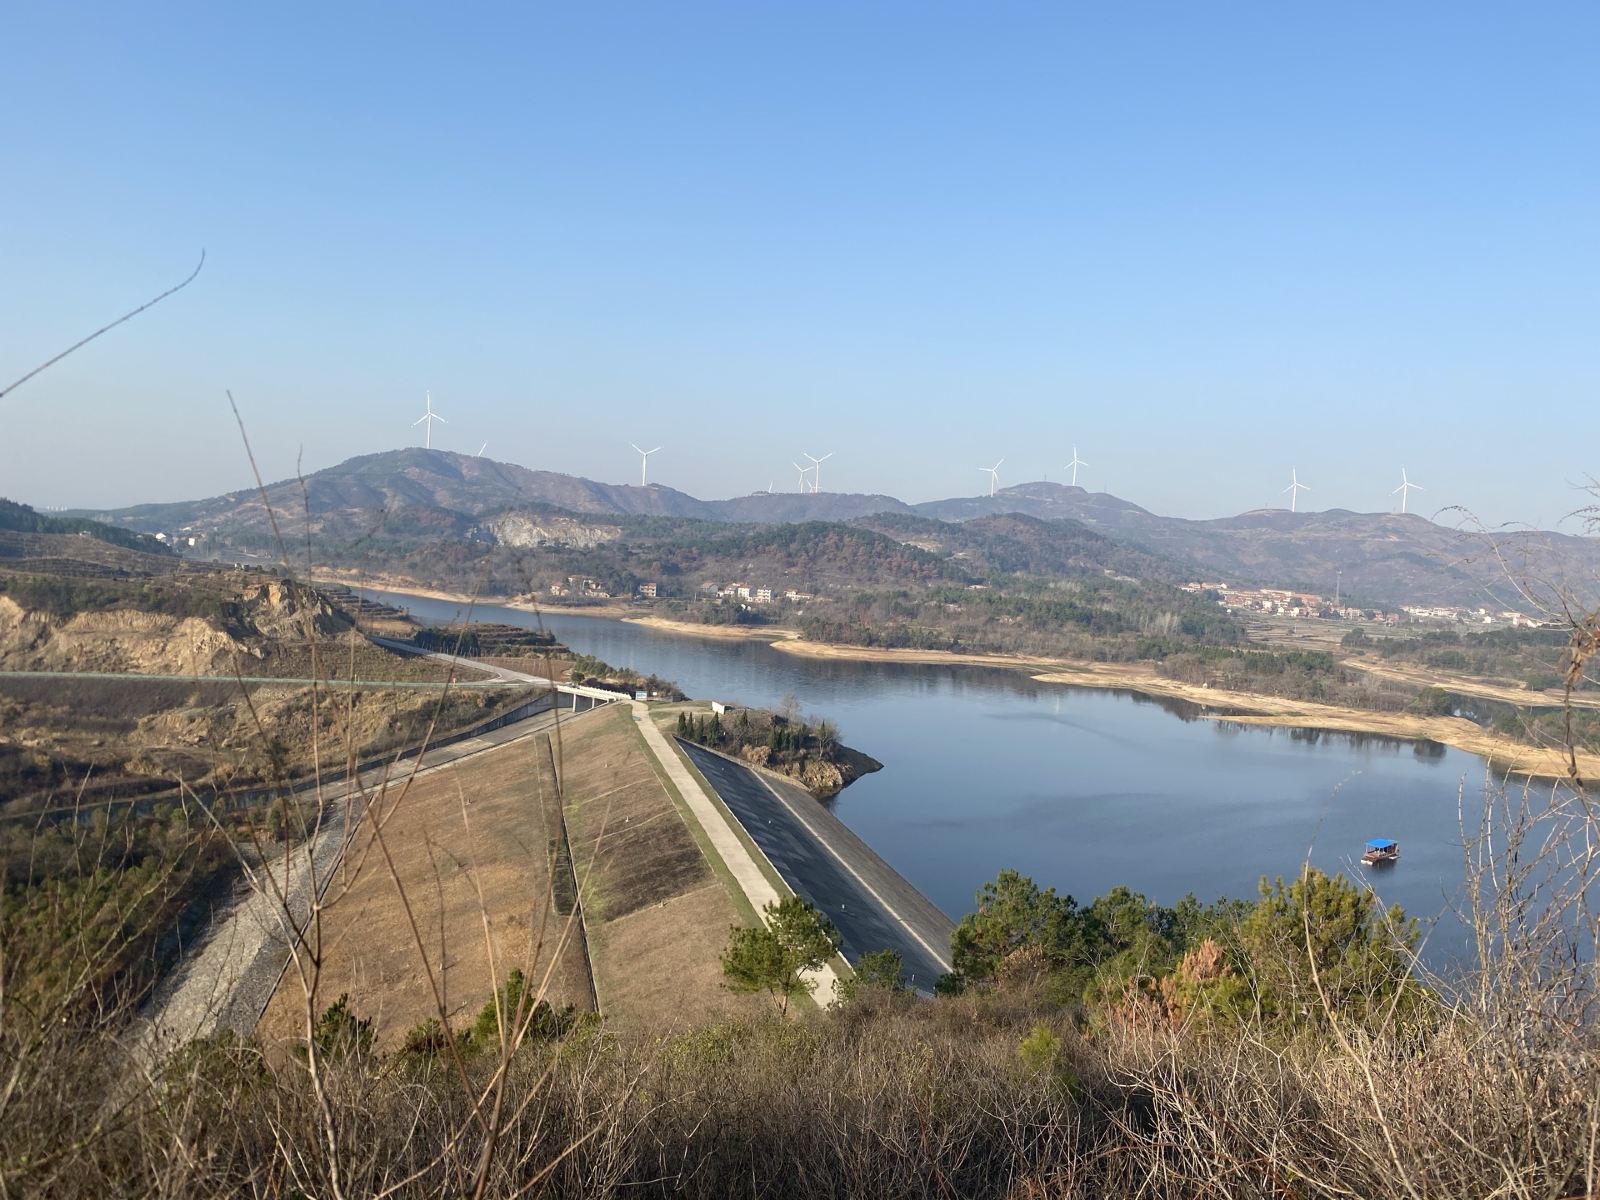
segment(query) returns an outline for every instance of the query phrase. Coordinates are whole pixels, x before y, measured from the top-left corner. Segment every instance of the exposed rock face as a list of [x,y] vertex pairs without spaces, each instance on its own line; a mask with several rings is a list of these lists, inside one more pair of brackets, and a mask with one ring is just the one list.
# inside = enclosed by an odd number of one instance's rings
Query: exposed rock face
[[587,549],[617,540],[622,533],[618,527],[561,517],[537,517],[511,512],[488,522],[488,527],[500,544],[511,547],[564,546]]
[[0,668],[15,670],[98,671],[190,675],[227,674],[238,659],[263,660],[271,643],[304,641],[311,632],[321,637],[341,631],[349,623],[313,592],[281,579],[246,584],[218,617],[178,616],[132,608],[112,608],[78,613],[65,617],[25,609],[11,598],[0,594]]
[[747,762],[789,777],[799,783],[819,799],[831,798],[860,776],[881,769],[883,764],[860,752],[843,746],[837,746],[832,761],[810,754],[797,757],[775,755],[766,745],[751,745],[743,748],[739,755]]

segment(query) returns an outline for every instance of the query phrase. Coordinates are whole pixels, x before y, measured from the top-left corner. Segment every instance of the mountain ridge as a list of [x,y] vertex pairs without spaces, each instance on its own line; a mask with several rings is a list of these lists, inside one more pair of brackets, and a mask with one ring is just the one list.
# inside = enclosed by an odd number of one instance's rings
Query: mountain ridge
[[[891,496],[844,493],[759,493],[723,500],[703,500],[664,485],[609,484],[480,457],[415,447],[360,456],[299,479],[278,481],[265,489],[272,509],[296,531],[331,538],[463,538],[494,541],[488,521],[511,514],[555,518],[668,519],[747,524],[860,523],[913,545],[918,535],[978,555],[986,532],[999,559],[1070,561],[1072,547],[1049,531],[985,526],[988,519],[1014,515],[1045,522],[1071,521],[1130,550],[1130,565],[1142,554],[1191,566],[1214,581],[1305,588],[1383,602],[1527,608],[1530,581],[1540,603],[1550,603],[1562,589],[1584,598],[1600,590],[1600,539],[1537,530],[1491,535],[1444,527],[1416,514],[1356,513],[1342,508],[1305,513],[1268,508],[1210,520],[1162,516],[1118,497],[1066,484],[1030,482],[1001,489],[991,496],[959,497],[910,505]],[[260,544],[270,525],[260,492],[250,489],[197,500],[82,513],[147,533],[193,528],[227,544]],[[967,534],[924,526],[902,538],[871,518],[936,521],[945,526],[972,525]]]

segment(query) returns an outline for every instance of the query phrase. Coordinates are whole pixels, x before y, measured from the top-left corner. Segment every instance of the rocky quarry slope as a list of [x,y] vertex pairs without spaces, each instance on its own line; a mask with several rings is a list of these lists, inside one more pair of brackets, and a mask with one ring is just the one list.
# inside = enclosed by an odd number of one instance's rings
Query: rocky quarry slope
[[198,675],[249,673],[282,647],[342,632],[350,622],[313,592],[289,581],[271,580],[248,585],[216,606],[216,615],[184,615],[123,605],[62,615],[40,608],[28,608],[11,596],[0,593],[0,669]]

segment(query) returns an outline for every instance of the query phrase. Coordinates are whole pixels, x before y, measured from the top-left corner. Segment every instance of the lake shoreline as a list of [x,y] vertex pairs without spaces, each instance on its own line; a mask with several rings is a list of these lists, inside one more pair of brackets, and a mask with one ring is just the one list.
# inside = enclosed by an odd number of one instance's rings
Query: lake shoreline
[[627,622],[678,635],[727,640],[754,640],[778,643],[801,639],[800,631],[772,626],[709,625],[663,617],[634,615],[623,618]]
[[[1567,778],[1569,763],[1564,750],[1530,745],[1500,736],[1464,718],[1375,711],[1282,698],[1260,693],[1225,691],[1163,678],[1148,664],[1092,662],[1037,656],[871,647],[808,641],[796,630],[767,626],[712,626],[639,613],[639,609],[617,605],[574,610],[504,597],[471,597],[428,589],[372,583],[359,584],[370,589],[460,603],[493,604],[525,611],[621,620],[672,635],[712,639],[768,641],[779,652],[807,658],[874,663],[943,666],[977,666],[1027,672],[1036,682],[1108,690],[1127,690],[1155,698],[1179,700],[1196,705],[1208,719],[1260,726],[1317,729],[1438,742],[1486,759],[1500,773],[1547,779]],[[1579,754],[1578,769],[1586,777],[1600,776],[1600,755]],[[352,580],[329,580],[354,587]]]
[[310,578],[312,584],[326,584],[459,604],[467,606],[497,606],[529,612],[609,619],[644,619],[639,608],[630,604],[616,603],[576,607],[536,602],[524,596],[476,595],[422,587],[412,583],[402,584],[388,580],[365,577],[358,579],[341,578],[336,575],[321,575]]
[[[1181,700],[1202,708],[1205,718],[1254,725],[1377,734],[1411,740],[1425,740],[1449,745],[1488,760],[1499,772],[1545,779],[1567,778],[1570,764],[1563,749],[1530,745],[1500,736],[1464,718],[1369,710],[1290,699],[1260,693],[1224,691],[1160,677],[1148,664],[1089,662],[1045,657],[850,646],[791,639],[773,643],[781,652],[819,659],[922,665],[972,665],[1028,672],[1036,682],[1091,688],[1132,691],[1155,698]],[[1600,755],[1578,754],[1578,769],[1585,777],[1600,773]]]

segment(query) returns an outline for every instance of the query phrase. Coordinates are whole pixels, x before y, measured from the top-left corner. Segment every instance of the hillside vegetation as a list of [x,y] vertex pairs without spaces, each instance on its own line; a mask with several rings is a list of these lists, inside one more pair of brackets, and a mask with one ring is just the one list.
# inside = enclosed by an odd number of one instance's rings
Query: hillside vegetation
[[[1514,959],[1452,1001],[1411,974],[1412,928],[1349,883],[1310,872],[1263,886],[1256,901],[1160,907],[1122,889],[1083,906],[1006,872],[986,887],[954,938],[958,972],[931,1003],[898,992],[889,973],[862,974],[843,1005],[811,1016],[723,1019],[662,1035],[554,1013],[519,968],[468,1027],[423,1024],[395,1050],[378,1053],[371,1018],[345,996],[319,1001],[299,1055],[226,1034],[189,1045],[147,1084],[127,1090],[126,1060],[102,1049],[106,1015],[43,1022],[16,1007],[0,1034],[0,1050],[19,1080],[0,1138],[6,1186],[39,1195],[84,1196],[156,1190],[171,1197],[274,1194],[719,1197],[1340,1197],[1373,1195],[1559,1197],[1588,1194],[1598,1179],[1586,1136],[1600,1071],[1592,1046],[1569,1025],[1585,970],[1518,984]],[[111,1123],[75,1100],[86,1094],[124,1096]]]
[[54,516],[40,513],[28,506],[0,498],[0,531],[23,533],[75,536],[81,534],[108,544],[149,554],[171,554],[170,549],[152,536],[86,518]]
[[[1564,592],[1581,604],[1595,596],[1600,573],[1600,539],[1534,531],[1481,533],[1441,525],[1415,514],[1264,510],[1211,521],[1164,517],[1114,496],[1060,484],[1030,483],[1001,489],[997,494],[907,505],[891,497],[815,493],[765,493],[710,502],[661,486],[614,485],[450,452],[412,447],[358,458],[266,489],[266,503],[254,488],[185,503],[139,506],[96,515],[147,533],[191,526],[208,537],[213,554],[228,550],[276,555],[267,505],[313,542],[315,555],[330,565],[402,572],[419,542],[499,544],[494,521],[523,511],[540,522],[555,518],[622,527],[635,518],[777,525],[857,521],[893,534],[897,515],[915,540],[942,543],[954,554],[976,554],[993,570],[1039,572],[1061,563],[1060,551],[1001,523],[964,533],[926,529],[919,522],[956,525],[1018,515],[1046,523],[1069,521],[1119,544],[1117,562],[1102,562],[1116,573],[1171,580],[1155,559],[1231,582],[1330,591],[1337,577],[1347,592],[1386,605],[1405,603],[1525,606],[1521,586],[1546,603]],[[438,586],[462,586],[461,561],[443,563],[432,573],[421,560],[408,563],[412,578]]]
[[1083,658],[1096,661],[1158,660],[1187,647],[1205,643],[1232,644],[1243,640],[1243,629],[1236,620],[1207,600],[1162,584],[1121,580],[1092,575],[1051,584],[1027,583],[1004,591],[987,588],[931,588],[919,593],[906,590],[859,592],[836,604],[810,608],[797,619],[804,635],[816,641],[879,647]]
[[[446,729],[515,702],[512,692],[454,693],[442,702],[440,693],[340,686],[340,680],[444,682],[449,669],[427,659],[401,657],[371,645],[356,633],[351,618],[311,588],[257,572],[190,571],[157,577],[89,578],[0,571],[0,671],[53,673],[49,678],[0,679],[0,816],[73,802],[95,804],[188,788],[250,788],[300,776],[312,767],[318,737],[345,744],[358,758],[408,745],[439,715]],[[237,683],[237,676],[286,680],[283,685]],[[324,680],[320,689],[300,680]]]

